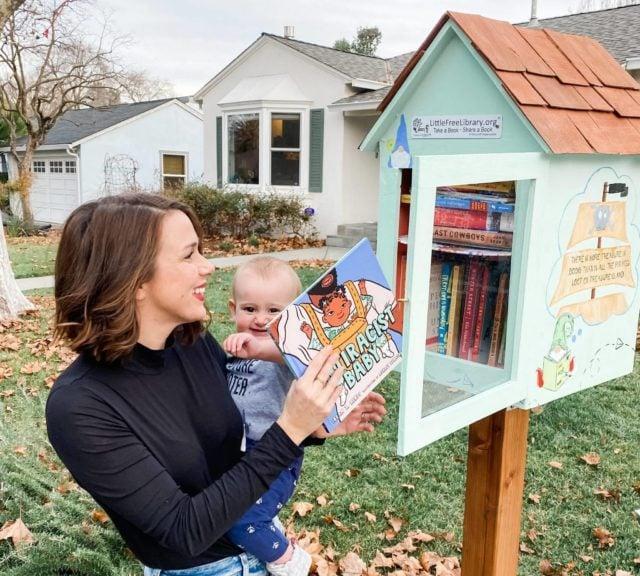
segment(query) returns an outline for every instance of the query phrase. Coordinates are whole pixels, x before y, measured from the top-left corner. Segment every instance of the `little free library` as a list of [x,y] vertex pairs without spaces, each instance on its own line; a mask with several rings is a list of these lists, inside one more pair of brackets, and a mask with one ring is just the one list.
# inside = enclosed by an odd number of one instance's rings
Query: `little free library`
[[360,147],[378,153],[380,174],[377,254],[387,278],[392,279],[404,325],[398,452],[403,456],[470,424],[463,557],[464,575],[516,574],[529,409],[632,372],[640,301],[638,292],[640,160],[640,87],[594,39],[541,29],[518,27],[476,15],[447,12],[412,57],[379,107],[382,113]]

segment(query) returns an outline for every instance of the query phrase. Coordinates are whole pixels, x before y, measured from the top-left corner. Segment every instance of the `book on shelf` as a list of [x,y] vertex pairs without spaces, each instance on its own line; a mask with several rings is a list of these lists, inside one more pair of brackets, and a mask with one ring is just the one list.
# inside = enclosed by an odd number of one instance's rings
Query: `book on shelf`
[[496,249],[511,249],[513,234],[505,232],[497,232],[482,230],[476,230],[439,226],[434,226],[433,233],[433,238],[440,243],[451,243],[469,246],[486,247],[490,247]]
[[282,353],[284,360],[296,378],[301,378],[310,362],[324,346],[331,345],[339,355],[339,363],[345,368],[341,381],[342,390],[332,412],[323,423],[328,432],[335,429],[358,404],[401,360],[402,335],[396,328],[397,301],[367,239],[363,239],[272,320],[268,327],[269,333]]
[[480,263],[477,259],[473,259],[470,264],[466,287],[466,291],[460,339],[459,357],[468,361],[471,346],[474,323],[474,314],[477,304],[477,279],[480,268]]
[[511,257],[511,250],[499,250],[469,246],[448,244],[443,244],[439,242],[432,242],[432,251],[440,253],[444,253],[481,257],[488,259],[503,259]]
[[513,232],[513,213],[499,212],[493,212],[435,207],[434,226],[440,226],[472,229],[492,231]]
[[501,182],[457,185],[453,188],[460,190],[483,191],[504,194],[514,194],[515,190],[515,183],[512,181],[505,181]]
[[508,280],[509,274],[505,271],[500,274],[493,321],[491,332],[491,339],[487,364],[490,366],[497,366],[498,360],[499,349],[506,316],[508,289]]
[[447,337],[448,329],[448,318],[451,294],[451,286],[452,262],[443,262],[440,286],[440,307],[438,333],[438,352],[441,354],[446,354]]
[[451,280],[451,299],[449,307],[448,328],[446,351],[447,355],[456,356],[458,352],[458,347],[460,328],[462,304],[464,297],[465,266],[462,264],[453,264]]
[[473,343],[471,349],[471,360],[477,362],[479,359],[481,342],[488,296],[490,273],[489,267],[485,265],[482,265],[481,273],[479,283],[477,314],[473,331]]
[[429,286],[429,296],[427,318],[427,338],[426,343],[427,349],[437,351],[438,343],[438,337],[440,306],[440,295],[442,271],[442,262],[432,262],[431,266]]
[[480,194],[464,193],[452,191],[445,191],[436,193],[435,208],[444,208],[485,212],[513,213],[515,208],[513,200],[505,198],[489,197],[486,195]]

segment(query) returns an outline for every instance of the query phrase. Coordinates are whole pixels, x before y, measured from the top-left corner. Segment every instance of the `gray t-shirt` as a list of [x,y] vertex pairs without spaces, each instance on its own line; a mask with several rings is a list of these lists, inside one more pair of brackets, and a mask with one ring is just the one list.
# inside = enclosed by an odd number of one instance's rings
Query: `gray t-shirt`
[[286,366],[277,363],[261,360],[230,357],[227,363],[227,381],[233,399],[243,417],[246,435],[249,440],[258,441],[281,414],[285,398],[288,392],[294,376]]

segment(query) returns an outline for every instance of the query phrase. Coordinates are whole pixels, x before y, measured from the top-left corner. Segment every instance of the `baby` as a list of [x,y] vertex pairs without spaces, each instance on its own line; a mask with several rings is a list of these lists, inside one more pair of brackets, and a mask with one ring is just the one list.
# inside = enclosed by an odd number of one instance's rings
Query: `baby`
[[[267,324],[299,295],[302,288],[297,274],[286,262],[270,257],[257,257],[237,268],[232,284],[232,297],[229,301],[229,308],[237,330],[223,342],[223,347],[231,355],[227,364],[229,389],[245,423],[246,449],[250,449],[280,416],[287,393],[294,377],[282,363],[282,358],[267,331]],[[275,576],[307,576],[312,561],[308,553],[287,539],[276,514],[292,496],[299,476],[302,463],[301,457],[281,474],[271,485],[269,489],[226,534],[233,543],[266,563],[267,570]]]

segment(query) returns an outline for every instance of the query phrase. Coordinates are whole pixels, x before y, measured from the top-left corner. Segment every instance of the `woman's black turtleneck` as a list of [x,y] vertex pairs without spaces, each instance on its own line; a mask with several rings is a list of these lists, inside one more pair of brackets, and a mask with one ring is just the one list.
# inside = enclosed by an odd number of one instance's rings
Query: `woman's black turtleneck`
[[84,353],[59,376],[51,391],[46,408],[48,434],[52,445],[79,485],[86,489],[108,514],[132,551],[147,566],[165,569],[182,569],[209,563],[241,552],[223,535],[260,496],[283,469],[302,453],[277,424],[273,425],[258,444],[247,455],[240,451],[243,429],[242,420],[228,391],[225,370],[225,354],[213,338],[207,333],[190,346],[182,346],[176,342],[162,350],[156,351],[137,345],[131,358],[119,365],[100,364]]

